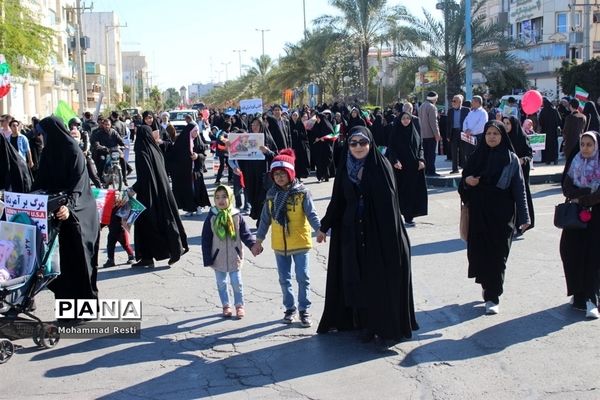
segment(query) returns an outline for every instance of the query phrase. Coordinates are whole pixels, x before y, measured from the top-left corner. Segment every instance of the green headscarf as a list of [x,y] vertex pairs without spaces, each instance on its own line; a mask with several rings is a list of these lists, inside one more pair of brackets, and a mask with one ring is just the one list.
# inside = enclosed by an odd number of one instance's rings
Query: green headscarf
[[[236,237],[236,233],[232,213],[234,198],[233,192],[227,185],[219,185],[214,192],[215,197],[218,192],[219,192],[224,190],[227,194],[228,198],[228,206],[226,209],[222,209],[215,207],[218,211],[215,219],[214,228],[215,233],[220,240],[225,240],[227,236],[235,241]],[[215,203],[216,205],[216,198]]]

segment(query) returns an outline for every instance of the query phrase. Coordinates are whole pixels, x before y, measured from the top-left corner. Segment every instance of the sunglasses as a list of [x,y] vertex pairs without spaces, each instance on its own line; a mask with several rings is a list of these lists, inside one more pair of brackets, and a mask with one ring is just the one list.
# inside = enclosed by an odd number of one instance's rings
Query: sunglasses
[[349,141],[348,143],[350,147],[357,147],[359,144],[361,147],[365,147],[370,143],[369,141],[365,139],[362,139],[358,141]]

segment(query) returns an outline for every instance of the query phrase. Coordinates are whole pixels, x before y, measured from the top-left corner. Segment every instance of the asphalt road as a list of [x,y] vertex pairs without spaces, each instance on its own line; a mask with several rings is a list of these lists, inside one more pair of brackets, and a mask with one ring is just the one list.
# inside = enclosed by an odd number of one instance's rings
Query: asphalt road
[[[596,399],[600,398],[600,348],[598,344],[600,321],[586,321],[583,313],[569,308],[559,251],[560,231],[552,226],[553,205],[563,200],[556,185],[533,186],[537,226],[512,245],[500,315],[485,317],[480,287],[467,277],[466,247],[458,237],[459,199],[454,189],[432,189],[429,193],[429,216],[416,219],[417,226],[408,230],[412,246],[413,282],[419,329],[412,339],[390,348],[360,342],[354,333],[314,334],[323,307],[328,244],[316,245],[310,259],[314,326],[307,329],[280,323],[283,312],[273,253],[267,246],[265,252],[254,259],[250,254],[243,271],[247,317],[242,320],[222,320],[213,271],[203,267],[200,247],[203,216],[183,218],[192,245],[190,253],[169,269],[163,261],[155,269],[139,271],[124,265],[99,271],[99,289],[103,298],[139,298],[143,304],[142,339],[62,339],[54,349],[38,350],[30,339],[16,342],[24,346],[8,363],[0,366],[0,399],[188,399],[203,398],[264,399]],[[313,177],[307,181],[321,215],[325,212],[333,182],[317,184]],[[47,320],[53,317],[53,295],[46,291],[37,296],[38,315]],[[116,261],[126,262],[126,254],[120,250]]]

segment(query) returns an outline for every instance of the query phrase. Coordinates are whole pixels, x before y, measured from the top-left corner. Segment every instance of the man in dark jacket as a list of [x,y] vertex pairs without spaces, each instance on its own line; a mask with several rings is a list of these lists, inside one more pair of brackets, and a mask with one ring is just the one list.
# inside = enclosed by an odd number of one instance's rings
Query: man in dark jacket
[[[111,119],[104,119],[101,126],[96,130],[95,130],[90,139],[92,156],[99,172],[100,177],[102,177],[107,158],[110,157],[111,150],[120,147],[118,146],[124,147],[125,145],[120,135],[112,128]],[[123,179],[123,184],[127,186],[127,167],[122,152],[120,152],[121,154],[119,161],[121,168]]]
[[460,149],[461,133],[464,121],[469,112],[469,108],[462,106],[463,100],[463,96],[459,94],[453,97],[452,102],[452,108],[448,111],[447,120],[447,124],[448,140],[450,147],[452,163],[452,169],[451,174],[457,173],[459,172],[458,167],[463,167],[462,162],[463,158],[460,154]]
[[111,118],[112,128],[119,134],[121,138],[125,138],[127,134],[127,129],[125,123],[123,122],[119,119],[119,115],[117,111],[113,111],[111,114]]

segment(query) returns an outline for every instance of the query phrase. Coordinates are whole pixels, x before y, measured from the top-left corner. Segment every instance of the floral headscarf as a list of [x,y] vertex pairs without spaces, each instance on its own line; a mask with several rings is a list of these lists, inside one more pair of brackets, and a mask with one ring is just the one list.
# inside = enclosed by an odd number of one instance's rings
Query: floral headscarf
[[594,193],[600,186],[600,164],[598,158],[598,140],[596,134],[593,132],[586,132],[581,135],[580,141],[584,137],[588,137],[592,138],[595,144],[595,150],[591,157],[585,159],[580,151],[574,157],[568,172],[568,176],[571,177],[575,185],[580,188],[590,188]]

